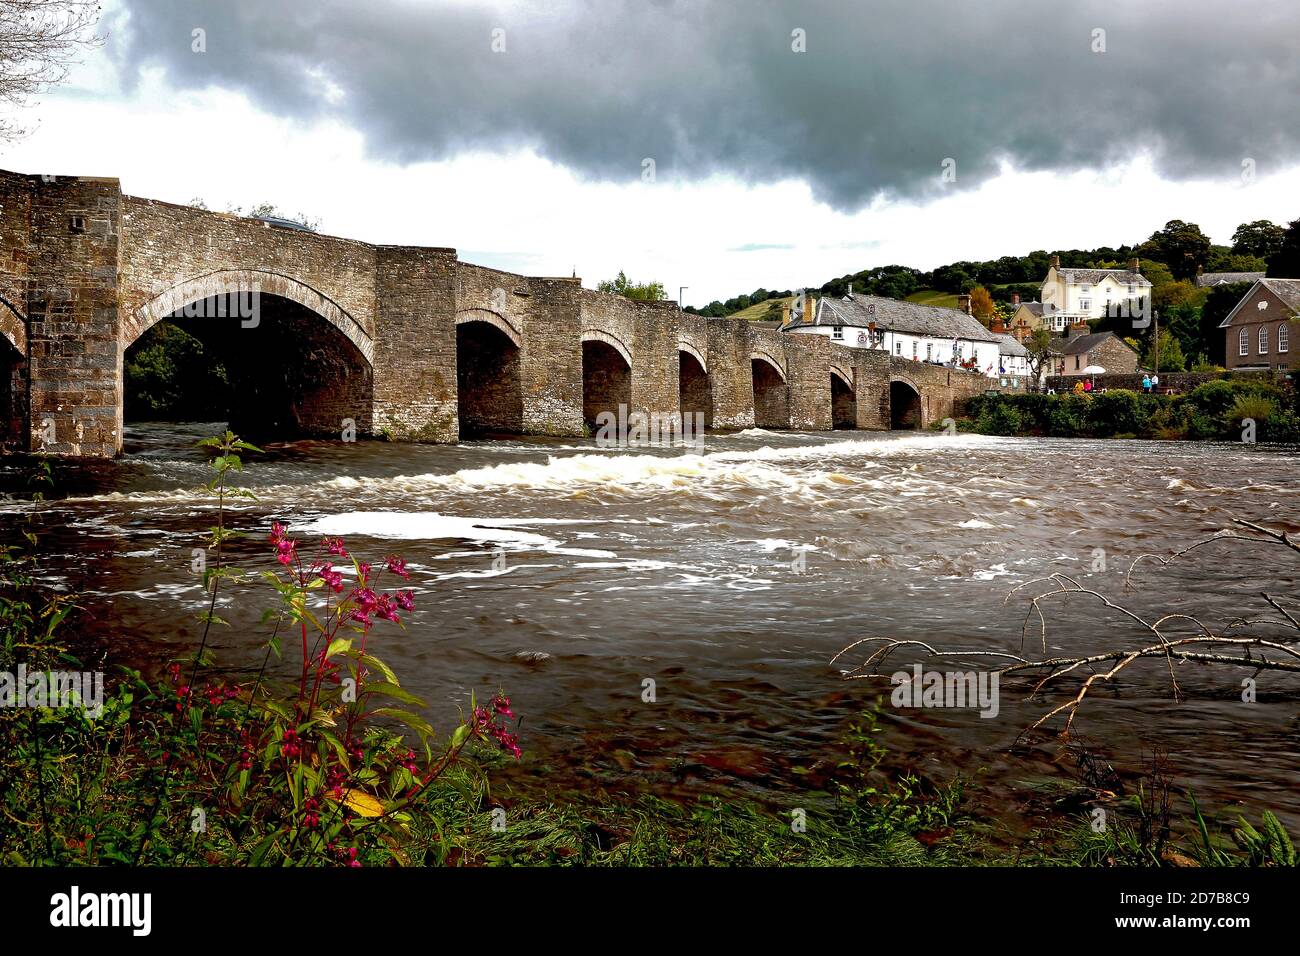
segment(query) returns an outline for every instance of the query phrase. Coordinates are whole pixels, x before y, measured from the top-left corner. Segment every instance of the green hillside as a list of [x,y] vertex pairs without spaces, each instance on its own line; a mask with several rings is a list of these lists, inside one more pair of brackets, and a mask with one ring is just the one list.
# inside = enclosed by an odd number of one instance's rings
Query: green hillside
[[924,305],[951,308],[958,308],[958,295],[937,290],[924,289],[907,296],[906,301]]

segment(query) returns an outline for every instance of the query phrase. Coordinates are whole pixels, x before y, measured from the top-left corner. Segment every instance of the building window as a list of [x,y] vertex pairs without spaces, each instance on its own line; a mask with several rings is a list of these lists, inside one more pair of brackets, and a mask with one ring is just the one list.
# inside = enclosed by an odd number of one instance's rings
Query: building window
[[1239,332],[1239,356],[1248,356],[1248,346],[1249,342],[1248,335],[1248,330],[1245,328],[1241,328]]
[[1089,284],[1083,284],[1081,287],[1081,294],[1088,294],[1091,288]]
[[1128,294],[1133,295],[1136,290],[1135,284],[1130,283],[1127,288]]
[[902,342],[897,340],[896,339],[895,343],[895,355],[901,356],[902,352]]
[[832,327],[832,339],[837,340],[843,340],[843,327],[838,325]]
[[1075,369],[1077,370],[1081,368],[1080,362],[1081,358],[1078,354],[1075,357]]
[[1268,337],[1268,326],[1260,326],[1258,334],[1258,353],[1262,355],[1267,354],[1269,350]]
[[926,352],[926,360],[928,361],[932,360],[933,356],[933,343],[927,343]]
[[919,343],[917,340],[913,340],[912,345],[912,360],[914,361],[918,359],[919,351]]
[[1091,307],[1091,301],[1088,299],[1080,299],[1080,309],[1087,312]]
[[1281,353],[1289,352],[1289,326],[1286,322],[1278,327],[1277,344],[1277,351]]

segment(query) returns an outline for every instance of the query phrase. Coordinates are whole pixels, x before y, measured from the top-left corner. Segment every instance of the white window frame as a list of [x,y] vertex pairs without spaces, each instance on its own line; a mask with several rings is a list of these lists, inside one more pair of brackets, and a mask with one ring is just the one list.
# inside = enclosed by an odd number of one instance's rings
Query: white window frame
[[1249,355],[1249,336],[1248,329],[1244,327],[1239,330],[1239,357],[1245,357]]
[[1285,322],[1279,325],[1277,339],[1277,353],[1287,353],[1289,350],[1289,323]]
[[1269,348],[1268,325],[1260,325],[1258,332],[1258,354],[1266,356],[1269,352]]
[[927,342],[926,353],[926,360],[928,361],[932,360],[933,356],[933,343]]
[[896,338],[894,342],[894,354],[901,357],[902,353],[902,342]]
[[1081,299],[1079,304],[1082,311],[1087,311],[1091,309],[1091,299]]

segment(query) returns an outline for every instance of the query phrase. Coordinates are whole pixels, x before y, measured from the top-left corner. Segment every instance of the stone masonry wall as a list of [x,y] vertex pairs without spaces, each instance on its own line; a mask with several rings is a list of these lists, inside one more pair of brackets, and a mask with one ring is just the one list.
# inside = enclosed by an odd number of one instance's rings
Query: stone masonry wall
[[455,441],[458,437],[455,315],[457,264],[454,250],[387,246],[376,249],[374,391],[374,432],[399,439],[439,442]]
[[181,282],[218,270],[263,270],[294,278],[334,301],[373,337],[375,330],[374,315],[377,248],[369,244],[297,230],[270,227],[257,220],[128,196],[123,197],[123,251],[121,294],[124,311],[124,349],[143,331],[134,325],[136,309],[156,295]]
[[28,295],[31,450],[75,456],[112,457],[120,449],[122,420],[120,329],[117,295],[121,217],[121,193],[116,179],[63,178],[39,185],[32,200],[32,247],[28,267]]

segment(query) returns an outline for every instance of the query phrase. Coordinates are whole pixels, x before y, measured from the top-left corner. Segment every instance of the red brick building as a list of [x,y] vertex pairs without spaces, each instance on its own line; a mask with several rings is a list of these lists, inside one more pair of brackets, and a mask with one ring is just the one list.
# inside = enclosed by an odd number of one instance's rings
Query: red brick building
[[1300,330],[1300,279],[1260,278],[1220,324],[1226,335],[1225,350],[1227,368],[1270,368],[1287,369],[1292,367],[1297,353],[1297,334]]

